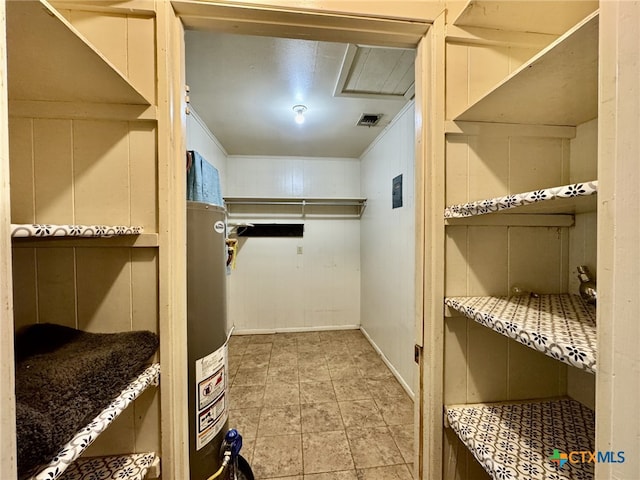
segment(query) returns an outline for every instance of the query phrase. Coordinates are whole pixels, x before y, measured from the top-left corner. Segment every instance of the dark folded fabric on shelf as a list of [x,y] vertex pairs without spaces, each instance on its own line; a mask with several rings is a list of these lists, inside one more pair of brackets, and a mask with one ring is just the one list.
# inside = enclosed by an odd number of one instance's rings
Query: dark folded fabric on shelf
[[63,445],[71,439],[75,433],[88,423],[102,410],[108,406],[131,381],[143,371],[158,347],[158,335],[148,331],[140,331],[105,334],[90,333],[59,325],[47,324],[38,324],[26,327],[18,332],[15,339],[16,359],[16,404],[18,468],[21,477],[37,466],[49,462]]

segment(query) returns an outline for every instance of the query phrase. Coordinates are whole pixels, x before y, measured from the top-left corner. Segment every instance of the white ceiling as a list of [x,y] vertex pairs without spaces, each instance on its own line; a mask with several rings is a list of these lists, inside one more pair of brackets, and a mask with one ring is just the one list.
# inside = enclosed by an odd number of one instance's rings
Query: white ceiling
[[[368,98],[353,97],[353,92],[334,96],[348,45],[335,43],[193,31],[186,31],[186,72],[192,106],[230,155],[267,155],[358,158],[383,129],[408,102],[401,94],[390,99],[388,95],[363,95]],[[404,50],[398,56],[386,49],[372,52],[367,49],[356,53],[352,45],[349,56],[362,62],[341,77],[350,91],[354,85],[364,85],[381,93],[397,92],[413,82],[413,66]],[[382,113],[383,117],[376,127],[355,126],[363,113],[374,114]],[[307,106],[304,125],[295,124],[293,108],[297,103]]]

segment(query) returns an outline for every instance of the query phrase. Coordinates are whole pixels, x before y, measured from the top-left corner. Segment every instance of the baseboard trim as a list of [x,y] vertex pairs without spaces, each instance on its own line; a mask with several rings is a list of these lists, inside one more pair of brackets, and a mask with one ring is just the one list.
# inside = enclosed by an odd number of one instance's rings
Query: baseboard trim
[[373,340],[362,325],[359,328],[365,337],[380,356],[389,369],[412,400],[415,400],[415,395],[413,391],[409,385],[402,377],[393,365]]
[[303,327],[278,328],[272,329],[245,329],[236,327],[233,331],[233,335],[246,335],[263,334],[286,333],[299,333],[320,331],[339,330],[356,330],[360,329],[360,325],[342,325],[338,326],[325,326]]

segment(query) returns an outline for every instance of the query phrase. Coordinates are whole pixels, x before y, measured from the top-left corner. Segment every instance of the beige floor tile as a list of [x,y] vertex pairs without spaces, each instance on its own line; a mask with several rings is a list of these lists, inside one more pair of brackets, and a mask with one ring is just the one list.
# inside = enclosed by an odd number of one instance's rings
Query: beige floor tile
[[[345,334],[350,330],[328,330],[324,331],[318,331],[319,337],[323,340],[333,340],[337,341],[344,342]],[[356,329],[351,329],[354,330]]]
[[228,347],[230,352],[236,355],[240,355],[244,354],[247,347],[250,343],[251,339],[247,336],[232,336],[229,341]]
[[361,376],[365,378],[377,379],[381,379],[389,381],[396,381],[394,376],[382,361],[378,363],[374,363],[366,367],[362,368],[358,368]]
[[353,342],[348,343],[349,349],[352,355],[363,354],[373,354],[377,355],[376,351],[373,347],[368,341],[369,340],[364,339],[364,340]]
[[320,473],[325,472],[345,470],[349,470],[354,468],[353,460],[349,452],[349,445],[346,435],[344,431],[333,432],[304,433],[302,437],[304,461],[304,474]]
[[361,400],[372,399],[371,393],[369,391],[367,383],[363,378],[359,377],[353,377],[355,378],[335,379],[333,380],[334,390],[338,401]]
[[280,351],[272,352],[270,360],[269,366],[298,366],[298,357],[297,352],[293,351],[285,350]]
[[267,384],[276,383],[298,383],[299,379],[299,373],[297,365],[291,366],[284,366],[270,364],[267,375]]
[[239,409],[231,409],[229,413],[229,428],[235,428],[242,435],[243,439],[254,439],[257,433],[260,416],[260,408],[241,408]]
[[[327,364],[329,368],[335,368],[345,366],[355,366],[352,357],[349,355],[334,354],[330,353],[325,353],[326,361],[327,359]],[[344,347],[348,349],[345,343]]]
[[243,356],[241,355],[229,355],[228,360],[229,376],[234,376],[237,372],[241,365]]
[[276,334],[259,334],[255,335],[250,336],[252,345],[268,343],[271,344],[276,336]]
[[351,401],[339,402],[340,411],[346,428],[357,427],[369,427],[384,426],[385,423],[374,401],[372,400],[357,400]]
[[381,400],[374,400],[379,409],[387,425],[399,425],[413,423],[414,415],[414,405],[412,400],[407,395]]
[[264,397],[264,406],[274,406],[295,405],[300,403],[300,392],[298,384],[293,384],[281,382],[279,383],[271,383],[266,386]]
[[404,463],[404,460],[394,441],[388,428],[386,427],[379,427],[375,428],[355,428],[347,429],[347,434],[356,469],[391,465]]
[[265,479],[255,479],[258,480],[304,480],[303,477],[304,476],[298,475],[294,476],[278,477],[272,477],[268,479],[264,478]]
[[325,349],[325,355],[327,359],[337,357],[346,357],[351,358],[352,352],[348,345],[348,344],[340,342],[330,342]]
[[257,433],[258,437],[301,433],[300,405],[287,405],[282,407],[263,407],[260,417]]
[[250,353],[257,354],[265,354],[265,353],[269,354],[272,352],[273,344],[271,343],[252,343],[246,348],[245,355]]
[[241,367],[236,374],[234,378],[234,385],[240,386],[259,385],[265,385],[268,371],[267,367],[249,368]]
[[344,430],[344,426],[338,405],[336,402],[325,403],[301,404],[302,433]]
[[370,392],[375,400],[387,400],[399,397],[403,397],[407,395],[403,388],[395,378],[378,379],[368,378],[366,380]]
[[362,378],[361,371],[352,364],[347,364],[345,365],[329,367],[329,374],[333,380],[343,379],[358,378]]
[[240,455],[246,459],[251,466],[253,459],[253,453],[255,445],[255,438],[245,438],[242,432],[240,432],[243,437],[243,441],[242,446],[240,451]]
[[262,407],[264,402],[265,388],[264,386],[241,386],[233,385],[230,389],[230,409],[240,409],[256,407]]
[[354,354],[353,360],[357,367],[362,370],[368,370],[379,369],[390,373],[388,368],[380,356],[374,351],[372,352]]
[[255,446],[253,456],[252,469],[255,475],[256,479],[262,479],[276,477],[302,475],[302,453],[301,436],[297,434],[295,435],[285,435],[269,437],[258,437],[255,442]]
[[319,332],[299,332],[296,338],[299,345],[307,343],[314,344],[320,343],[321,340]]
[[299,367],[299,374],[300,382],[330,381],[329,371],[326,365],[322,364],[318,365],[314,364],[307,364],[305,363]]
[[413,423],[410,424],[389,426],[392,436],[403,457],[405,463],[412,464],[414,459],[414,428]]
[[305,353],[306,354],[319,354],[324,355],[325,351],[327,347],[328,343],[319,341],[320,342],[308,343],[304,343],[298,342],[297,350],[299,354]]
[[353,346],[351,346],[352,356],[353,361],[358,367],[370,365],[373,362],[378,362],[382,361],[379,355],[376,351],[371,348],[364,351],[362,348],[358,350],[353,351]]
[[349,470],[347,471],[331,472],[315,474],[305,475],[303,480],[357,480],[357,475],[355,470]]
[[273,347],[272,352],[281,349],[292,349],[295,351],[297,347],[297,343],[296,339],[288,336],[284,336],[280,334],[276,334],[273,340]]
[[326,361],[325,356],[323,352],[298,352],[298,362],[299,366],[308,365],[326,365]]
[[300,403],[314,403],[335,402],[336,400],[334,389],[331,381],[320,381],[316,382],[304,382],[300,383]]
[[360,330],[361,329],[353,329],[349,330],[344,330],[344,341],[349,342],[366,341],[366,339]]
[[261,368],[268,367],[271,359],[271,354],[267,352],[246,352],[242,357],[240,368]]
[[378,467],[367,469],[359,469],[357,472],[357,480],[413,480],[411,473],[406,465],[395,465],[391,466]]

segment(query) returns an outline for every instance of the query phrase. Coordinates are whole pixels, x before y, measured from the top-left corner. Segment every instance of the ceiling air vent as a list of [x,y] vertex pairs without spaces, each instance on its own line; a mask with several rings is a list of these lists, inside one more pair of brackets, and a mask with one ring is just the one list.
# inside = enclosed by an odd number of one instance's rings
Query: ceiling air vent
[[356,125],[359,126],[365,126],[369,127],[376,126],[379,122],[383,115],[381,114],[370,114],[364,113],[366,114],[362,114],[361,118],[359,120]]

